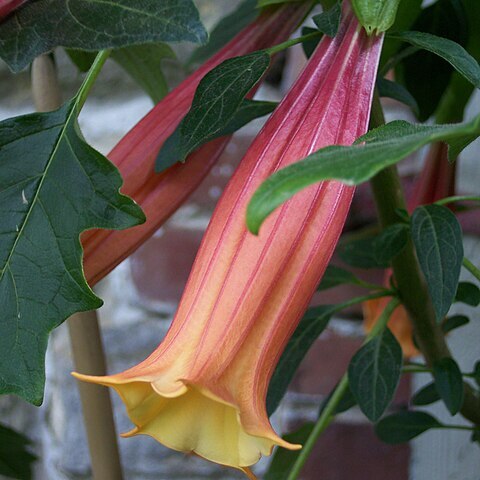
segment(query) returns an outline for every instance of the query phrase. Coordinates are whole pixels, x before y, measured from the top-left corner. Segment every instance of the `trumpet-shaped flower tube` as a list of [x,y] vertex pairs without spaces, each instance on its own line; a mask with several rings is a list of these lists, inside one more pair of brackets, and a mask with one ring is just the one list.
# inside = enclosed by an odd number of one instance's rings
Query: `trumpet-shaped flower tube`
[[276,170],[298,161],[319,148],[334,144],[349,144],[366,131],[382,38],[368,37],[360,27],[350,8],[346,7],[339,31],[334,39],[324,37],[300,77],[254,141],[228,185],[218,204],[203,240],[175,318],[163,342],[146,360],[125,372],[110,376],[98,377],[75,374],[80,379],[113,387],[125,402],[130,419],[136,426],[128,435],[145,434],[176,450],[191,451],[209,460],[246,471],[263,455],[269,455],[275,445],[291,449],[301,448],[285,441],[276,434],[269,423],[265,402],[269,381],[284,348],[303,314],[328,263],[343,227],[354,189],[332,180],[310,187],[286,203],[267,220],[258,237],[248,233],[245,224],[246,209],[251,196],[264,180]]
[[146,240],[171,216],[202,181],[219,158],[230,138],[221,138],[208,143],[190,155],[186,163],[174,165],[166,171],[159,174],[154,173],[155,159],[162,145],[173,132],[190,108],[197,86],[206,73],[228,58],[239,56],[268,47],[287,39],[311,7],[311,2],[307,0],[300,3],[285,5],[268,9],[254,22],[241,32],[220,51],[165,97],[130,131],[123,138],[110,153],[108,157],[119,169],[124,181],[122,192],[135,200],[144,210],[147,220],[143,225],[124,231],[97,230],[86,232],[81,236],[84,249],[84,269],[87,280],[92,285],[99,281]]
[[15,10],[21,6],[23,4],[27,2],[27,0],[0,0],[0,21],[1,21]]

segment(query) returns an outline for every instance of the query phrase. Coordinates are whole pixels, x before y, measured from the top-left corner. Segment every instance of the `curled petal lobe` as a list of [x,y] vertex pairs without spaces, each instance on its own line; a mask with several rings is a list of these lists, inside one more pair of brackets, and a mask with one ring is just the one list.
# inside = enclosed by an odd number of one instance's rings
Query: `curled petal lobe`
[[200,248],[173,323],[162,343],[145,361],[119,374],[103,377],[77,376],[84,380],[113,387],[125,402],[130,419],[136,426],[131,434],[145,433],[175,449],[193,452],[212,461],[244,470],[278,446],[291,449],[300,448],[281,439],[272,428],[267,415],[265,401],[269,382],[281,354],[304,312],[329,261],[343,227],[354,189],[334,181],[313,185],[282,205],[265,223],[258,237],[251,235],[245,225],[246,208],[251,197],[262,182],[275,171],[301,159],[319,148],[333,144],[350,144],[367,129],[371,100],[383,37],[368,37],[360,27],[349,6],[345,5],[343,20],[335,39],[324,38],[295,84],[254,141],[219,201]]

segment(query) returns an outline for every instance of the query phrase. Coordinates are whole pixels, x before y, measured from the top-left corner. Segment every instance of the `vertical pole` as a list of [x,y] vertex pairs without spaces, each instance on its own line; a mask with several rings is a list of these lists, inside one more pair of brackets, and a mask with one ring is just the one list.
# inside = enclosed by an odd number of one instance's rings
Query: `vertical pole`
[[[109,390],[100,386],[82,382],[78,384],[88,441],[94,480],[122,480],[123,476],[117,442],[117,438]],[[100,329],[96,312],[92,311],[74,314],[68,321],[68,325],[75,369],[80,372],[93,375],[106,375],[106,365]],[[54,63],[50,55],[42,55],[34,60],[32,67],[32,90],[35,104],[37,111],[49,111],[59,108],[62,100]]]

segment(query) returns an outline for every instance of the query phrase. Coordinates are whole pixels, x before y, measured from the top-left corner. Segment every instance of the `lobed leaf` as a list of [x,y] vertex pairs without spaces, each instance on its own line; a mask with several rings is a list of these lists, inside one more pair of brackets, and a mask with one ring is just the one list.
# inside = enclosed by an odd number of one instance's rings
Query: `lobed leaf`
[[144,222],[144,214],[133,201],[118,193],[122,182],[117,169],[104,157],[84,142],[76,123],[75,99],[54,112],[27,115],[0,122],[0,302],[2,309],[0,328],[0,393],[13,393],[36,405],[41,404],[45,379],[44,360],[49,332],[74,313],[98,308],[103,304],[86,283],[82,266],[82,251],[79,236],[82,231],[92,228],[108,228],[123,229]]

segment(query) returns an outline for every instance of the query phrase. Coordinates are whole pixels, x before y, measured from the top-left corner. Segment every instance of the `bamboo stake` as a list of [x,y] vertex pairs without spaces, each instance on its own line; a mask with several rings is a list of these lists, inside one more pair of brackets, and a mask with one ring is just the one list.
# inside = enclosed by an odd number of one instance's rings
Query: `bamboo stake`
[[[97,385],[82,382],[78,384],[88,441],[94,480],[122,480],[123,476],[118,447],[117,438],[109,390]],[[95,375],[106,375],[106,365],[98,318],[95,311],[74,314],[68,321],[69,332],[75,369],[80,372]],[[32,67],[32,91],[36,108],[40,112],[49,111],[59,108],[61,104],[61,94],[54,64],[51,57],[47,55],[42,55],[34,60]]]

